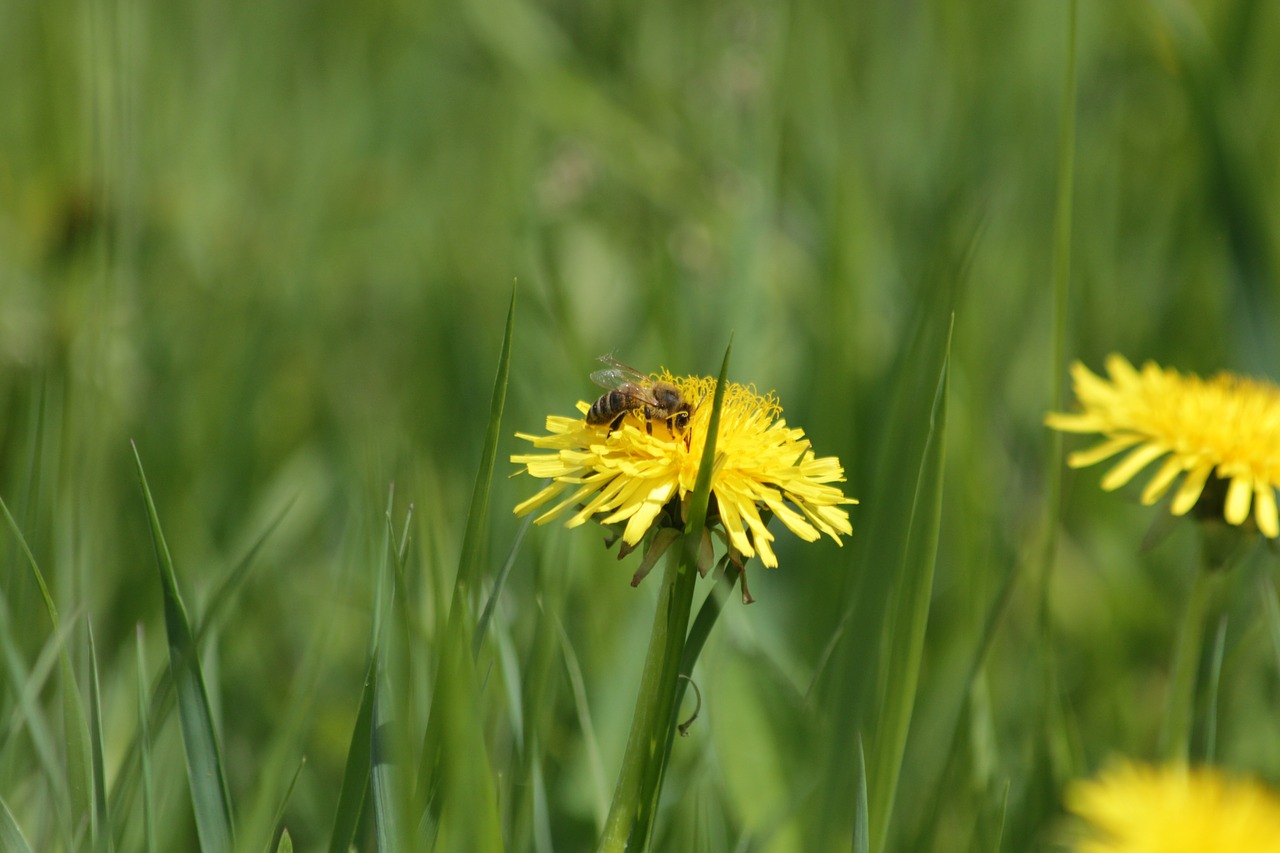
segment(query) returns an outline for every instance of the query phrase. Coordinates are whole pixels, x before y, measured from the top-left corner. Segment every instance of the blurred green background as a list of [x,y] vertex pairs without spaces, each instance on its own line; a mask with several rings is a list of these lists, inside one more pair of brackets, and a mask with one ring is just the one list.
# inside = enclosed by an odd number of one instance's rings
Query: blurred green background
[[[1045,632],[1038,616],[1054,456],[1042,415],[1054,407],[1053,223],[1072,18],[1066,2],[385,2],[5,0],[0,14],[0,493],[49,581],[86,680],[85,620],[92,620],[102,692],[108,786],[136,729],[135,627],[141,624],[153,677],[165,660],[160,590],[129,443],[137,442],[193,614],[249,554],[253,566],[203,648],[239,818],[265,827],[300,756],[308,757],[283,818],[300,850],[325,846],[362,685],[390,488],[397,531],[413,505],[407,579],[425,638],[440,628],[480,459],[507,303],[517,281],[514,353],[489,521],[486,584],[492,583],[520,528],[509,509],[538,484],[506,475],[517,438],[596,394],[586,377],[606,351],[644,368],[713,375],[732,334],[732,379],[778,391],[788,420],[846,466],[855,536],[841,548],[779,534],[779,570],[750,569],[755,606],[730,605],[700,663],[703,716],[677,748],[656,850],[817,850],[853,818],[851,731],[875,739],[874,713],[841,704],[896,676],[877,657],[875,614],[892,584],[894,541],[904,533],[950,315],[954,311],[941,538],[918,698],[889,839],[892,850],[1036,849],[1061,837],[1060,782],[1118,753],[1154,757],[1174,635],[1196,557],[1192,529],[1139,553],[1153,510],[1096,489],[1099,470],[1068,474]],[[1097,370],[1109,351],[1186,370],[1277,376],[1277,227],[1280,7],[1254,0],[1080,2],[1067,353]],[[501,596],[484,672],[485,731],[509,849],[589,849],[620,759],[657,585],[628,586],[635,559],[618,565],[595,530],[531,529]],[[36,849],[64,849],[54,807],[58,785],[34,757],[27,689],[56,732],[61,717],[48,671],[55,639],[16,535],[0,532],[6,678],[0,690],[0,794]],[[1222,585],[1226,656],[1211,746],[1200,729],[1197,752],[1280,781],[1280,679],[1259,603],[1274,595],[1274,561],[1255,558]],[[169,719],[155,745],[164,849],[195,845],[176,721]],[[112,815],[120,849],[138,849],[138,802]],[[536,758],[542,806],[522,780]],[[431,645],[416,657],[427,692]],[[971,666],[985,636],[992,641],[975,678]]]

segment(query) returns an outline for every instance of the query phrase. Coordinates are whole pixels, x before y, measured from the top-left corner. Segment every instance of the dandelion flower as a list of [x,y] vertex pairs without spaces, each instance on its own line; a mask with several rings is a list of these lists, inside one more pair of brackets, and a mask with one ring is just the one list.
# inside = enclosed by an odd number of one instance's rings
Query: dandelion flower
[[1149,361],[1139,372],[1123,357],[1113,354],[1105,361],[1109,380],[1094,374],[1078,362],[1071,368],[1075,391],[1084,411],[1076,414],[1050,413],[1045,423],[1060,431],[1101,434],[1105,440],[1093,448],[1072,453],[1066,461],[1073,468],[1088,466],[1125,452],[1124,456],[1103,478],[1102,487],[1108,491],[1121,487],[1150,464],[1164,458],[1140,496],[1145,505],[1155,504],[1182,477],[1172,497],[1171,512],[1182,516],[1199,503],[1202,509],[1219,500],[1225,521],[1240,526],[1252,515],[1258,529],[1269,539],[1280,535],[1275,489],[1280,485],[1280,387],[1223,372],[1207,380],[1164,369]]
[[1089,824],[1091,832],[1074,846],[1075,853],[1273,853],[1280,850],[1280,797],[1256,781],[1231,778],[1214,769],[1177,766],[1158,768],[1125,762],[1110,767],[1093,780],[1073,782],[1066,794],[1066,807]]
[[[547,453],[513,455],[510,459],[534,477],[551,481],[546,487],[514,508],[518,516],[552,504],[535,519],[539,525],[567,514],[566,527],[576,527],[591,519],[620,528],[624,556],[650,532],[666,528],[663,547],[675,538],[673,529],[683,529],[708,431],[716,380],[708,377],[677,377],[665,372],[656,380],[673,384],[695,406],[686,426],[677,429],[657,418],[647,421],[642,409],[627,413],[618,426],[588,424],[584,417],[548,416],[545,435],[516,434]],[[803,540],[814,541],[824,533],[840,544],[840,536],[853,533],[844,505],[855,503],[834,484],[844,482],[844,471],[836,457],[816,457],[801,429],[787,426],[774,395],[760,396],[753,387],[730,383],[725,390],[717,441],[708,526],[715,524],[736,564],[757,554],[766,567],[778,566],[767,521],[770,513]],[[579,401],[577,408],[585,416],[591,406]]]

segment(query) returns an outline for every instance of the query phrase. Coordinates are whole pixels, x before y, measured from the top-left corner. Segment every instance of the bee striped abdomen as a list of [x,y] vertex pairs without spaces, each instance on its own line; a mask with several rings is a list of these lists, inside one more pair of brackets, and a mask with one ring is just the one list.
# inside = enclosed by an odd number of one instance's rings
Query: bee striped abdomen
[[614,389],[604,394],[595,401],[589,409],[585,419],[588,424],[598,425],[620,420],[627,412],[639,407],[633,397],[621,389]]

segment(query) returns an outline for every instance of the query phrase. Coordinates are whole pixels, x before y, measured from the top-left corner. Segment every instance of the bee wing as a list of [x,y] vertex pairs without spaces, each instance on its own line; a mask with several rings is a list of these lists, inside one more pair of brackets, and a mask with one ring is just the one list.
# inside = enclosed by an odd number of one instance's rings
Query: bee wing
[[623,364],[611,355],[601,356],[599,360],[610,366],[608,370],[596,370],[591,376],[591,381],[601,387],[610,389],[619,388],[629,383],[642,388],[652,385],[654,381],[630,365]]
[[642,385],[637,383],[634,378],[617,370],[604,370],[591,373],[591,379],[600,386],[611,391],[616,391],[628,398],[643,404],[654,406],[659,405],[648,384]]

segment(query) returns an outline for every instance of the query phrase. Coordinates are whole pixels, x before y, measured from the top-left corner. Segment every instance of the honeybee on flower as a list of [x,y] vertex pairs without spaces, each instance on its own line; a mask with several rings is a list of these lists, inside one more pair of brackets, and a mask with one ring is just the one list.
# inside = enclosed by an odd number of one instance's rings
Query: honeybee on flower
[[[544,452],[512,455],[511,461],[536,478],[551,482],[514,509],[521,516],[550,505],[534,521],[541,524],[566,515],[565,526],[576,527],[591,519],[615,530],[622,558],[653,534],[632,584],[636,584],[683,529],[708,432],[711,406],[699,403],[714,398],[715,378],[674,375],[665,371],[647,377],[606,356],[611,370],[598,372],[597,379],[620,383],[593,403],[578,401],[579,417],[548,415],[545,435],[516,434]],[[802,429],[787,426],[775,395],[759,395],[753,387],[729,382],[724,392],[707,524],[726,545],[728,558],[740,567],[756,555],[767,568],[778,565],[767,523],[771,515],[803,540],[814,541],[825,533],[838,543],[853,532],[845,506],[856,503],[835,484],[844,482],[844,471],[837,457],[817,457]],[[699,564],[704,574],[711,562],[704,559]],[[709,542],[704,542],[701,553],[710,554]],[[668,428],[654,430],[656,422],[664,422]],[[744,582],[744,600],[751,600]]]

